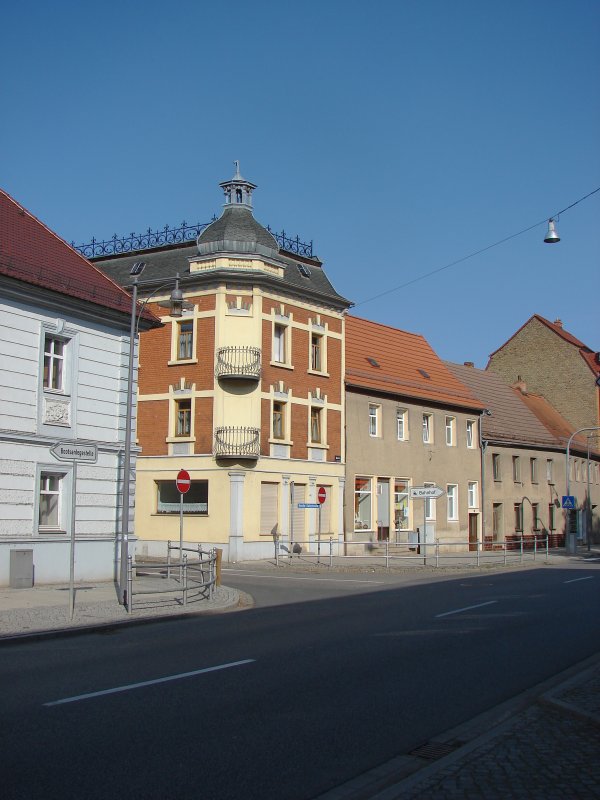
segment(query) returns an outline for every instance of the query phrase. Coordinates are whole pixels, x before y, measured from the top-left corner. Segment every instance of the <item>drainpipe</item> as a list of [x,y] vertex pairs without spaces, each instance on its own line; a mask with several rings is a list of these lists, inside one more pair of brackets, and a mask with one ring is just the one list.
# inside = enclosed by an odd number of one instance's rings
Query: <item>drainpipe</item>
[[485,453],[488,445],[488,441],[483,439],[482,426],[484,416],[491,416],[491,412],[488,408],[480,413],[479,426],[480,463],[481,481],[481,528],[482,550],[485,544],[486,524],[485,489]]

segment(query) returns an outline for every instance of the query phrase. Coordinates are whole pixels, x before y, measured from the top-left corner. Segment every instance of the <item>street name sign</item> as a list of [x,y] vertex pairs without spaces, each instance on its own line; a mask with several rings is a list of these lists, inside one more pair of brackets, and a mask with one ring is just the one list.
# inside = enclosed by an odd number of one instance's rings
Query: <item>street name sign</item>
[[576,505],[575,497],[571,495],[562,496],[562,509],[575,509]]
[[320,503],[298,503],[297,506],[300,509],[307,509],[305,508],[314,509],[312,508],[317,509],[320,507]]
[[59,441],[50,449],[50,453],[57,459],[63,461],[96,462],[98,453],[97,444],[93,443],[89,444],[79,444],[67,441]]
[[433,499],[438,498],[445,494],[444,490],[437,486],[419,486],[410,488],[410,497],[413,499]]

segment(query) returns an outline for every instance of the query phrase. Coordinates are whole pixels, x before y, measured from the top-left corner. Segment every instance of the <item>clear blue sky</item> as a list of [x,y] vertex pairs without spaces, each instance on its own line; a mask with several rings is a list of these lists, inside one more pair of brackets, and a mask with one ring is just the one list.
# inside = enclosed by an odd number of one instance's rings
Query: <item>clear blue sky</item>
[[600,192],[562,215],[558,223],[561,244],[543,245],[544,225],[461,264],[366,303],[361,302],[535,224],[600,186],[600,4],[595,0],[509,0],[505,2],[426,0],[254,2],[36,2],[6,5],[0,32],[0,185],[64,238],[78,242],[178,223],[207,221],[222,208],[218,182],[233,175],[233,159],[240,159],[242,174],[256,183],[255,216],[263,223],[313,242],[336,289],[357,304],[354,314],[423,334],[441,357],[457,361],[474,360],[479,367],[533,313],[564,320],[565,327],[595,349],[600,349],[598,314]]

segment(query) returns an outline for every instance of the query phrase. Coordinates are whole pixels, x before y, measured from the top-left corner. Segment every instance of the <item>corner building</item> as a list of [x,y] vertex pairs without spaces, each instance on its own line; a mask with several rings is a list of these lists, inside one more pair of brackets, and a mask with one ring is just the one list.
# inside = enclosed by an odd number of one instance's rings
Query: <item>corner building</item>
[[[106,258],[95,263],[125,287],[130,286],[132,263],[143,260],[147,265],[140,281],[140,295],[165,325],[141,335],[138,401],[138,442],[142,451],[137,463],[136,524],[137,553],[164,554],[166,540],[178,541],[180,498],[174,482],[181,468],[191,473],[191,489],[184,497],[184,540],[222,547],[226,561],[271,557],[276,543],[285,552],[296,544],[312,550],[319,535],[343,540],[344,448],[343,380],[344,368],[344,313],[351,304],[334,290],[317,258],[298,253],[284,247],[253,217],[252,194],[256,186],[242,177],[238,168],[233,178],[220,184],[226,197],[222,215],[203,230],[197,240]],[[164,307],[178,275],[187,308],[181,318],[166,316]],[[326,489],[326,499],[320,510],[300,506],[316,503],[320,486]]]

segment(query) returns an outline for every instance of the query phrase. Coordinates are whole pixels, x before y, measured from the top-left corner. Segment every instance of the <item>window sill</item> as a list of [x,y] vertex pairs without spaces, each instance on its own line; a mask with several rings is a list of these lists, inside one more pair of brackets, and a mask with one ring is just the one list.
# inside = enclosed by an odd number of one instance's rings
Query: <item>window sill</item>
[[290,370],[294,370],[293,366],[287,363],[274,361],[269,361],[270,365],[272,366]]
[[330,374],[327,372],[318,370],[308,369],[307,374],[315,375],[320,377],[329,378]]
[[[152,512],[150,516],[162,518],[167,517],[178,517],[181,513],[178,511],[174,511],[170,512]],[[209,517],[209,513],[197,512],[189,512],[185,511],[185,502],[184,504],[184,517]]]
[[66,535],[67,531],[63,529],[55,528],[42,528],[38,527],[37,533],[40,535],[53,535],[55,534]]
[[292,446],[293,445],[293,441],[288,439],[283,439],[269,438],[268,441],[269,444]]
[[310,441],[306,443],[307,447],[315,449],[319,449],[328,450],[330,446],[327,444],[320,442],[310,442]]
[[198,363],[198,359],[196,358],[194,359],[171,360],[170,359],[167,363],[168,366],[189,365]]
[[168,443],[196,443],[196,437],[166,437],[165,442]]

